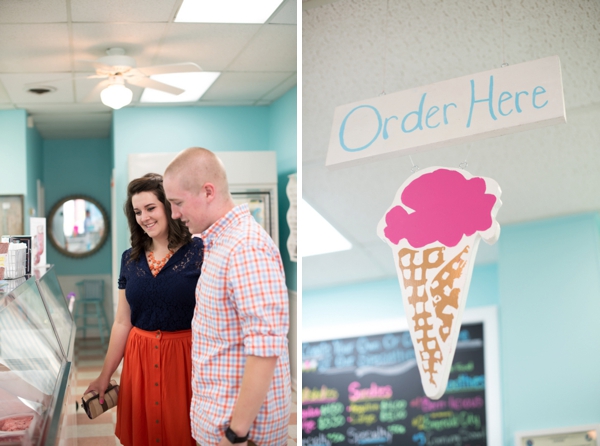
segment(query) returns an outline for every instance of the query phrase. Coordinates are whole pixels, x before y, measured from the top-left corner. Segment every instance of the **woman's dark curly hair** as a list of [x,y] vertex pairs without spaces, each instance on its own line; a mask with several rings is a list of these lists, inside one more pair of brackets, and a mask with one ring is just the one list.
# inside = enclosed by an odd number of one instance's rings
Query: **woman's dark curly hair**
[[192,237],[187,227],[179,220],[174,220],[171,216],[171,207],[169,202],[166,198],[163,186],[163,177],[155,173],[149,173],[139,178],[135,179],[130,182],[127,189],[127,198],[124,207],[124,211],[127,218],[131,236],[131,259],[137,261],[142,253],[150,249],[153,240],[148,236],[137,222],[133,207],[132,200],[133,196],[142,192],[152,192],[164,206],[168,225],[168,249],[176,249],[190,242]]

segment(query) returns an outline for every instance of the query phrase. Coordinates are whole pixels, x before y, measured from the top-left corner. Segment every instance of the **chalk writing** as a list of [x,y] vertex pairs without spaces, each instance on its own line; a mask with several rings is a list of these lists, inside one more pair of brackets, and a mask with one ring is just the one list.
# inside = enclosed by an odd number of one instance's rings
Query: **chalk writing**
[[479,415],[464,411],[457,414],[452,412],[450,417],[439,419],[434,419],[429,415],[419,415],[413,418],[411,425],[422,431],[438,431],[446,429],[468,428],[481,429],[481,419]]
[[303,438],[302,441],[302,446],[331,446],[331,441],[327,439],[325,435],[321,433],[317,435],[318,436],[307,438]]
[[346,407],[347,412],[351,414],[357,414],[370,412],[379,411],[380,405],[377,403],[373,403],[355,404],[353,403]]
[[364,430],[360,431],[352,427],[348,429],[347,433],[348,443],[351,444],[368,444],[387,443],[391,443],[392,437],[394,435],[379,425],[376,429],[368,430]]
[[332,432],[327,434],[327,438],[332,442],[330,443],[340,443],[344,441],[345,440],[345,436],[341,433],[336,432]]
[[469,361],[469,362],[465,364],[463,363],[457,363],[453,364],[451,369],[451,373],[458,372],[472,372],[474,369],[474,363],[473,361]]
[[344,406],[342,403],[338,402],[337,403],[325,404],[320,407],[321,415],[324,416],[329,416],[338,415],[344,412]]
[[407,404],[406,400],[397,400],[393,401],[381,401],[381,409],[379,417],[382,422],[390,423],[396,421],[405,419],[407,416]]
[[337,401],[339,396],[339,392],[335,389],[330,389],[323,385],[320,390],[315,388],[311,389],[307,387],[303,388],[302,393],[302,401],[303,405],[308,404],[322,402],[328,402]]
[[305,433],[309,434],[316,429],[317,425],[317,424],[315,420],[303,420],[302,423],[302,428]]
[[311,407],[306,408],[302,410],[302,419],[317,417],[321,415],[321,411],[319,408],[310,406]]
[[349,398],[350,401],[353,402],[364,400],[381,399],[387,399],[391,398],[393,393],[391,385],[382,386],[378,386],[374,381],[369,388],[365,389],[361,389],[360,386],[361,385],[358,381],[354,381],[348,386]]
[[355,425],[366,425],[368,426],[373,424],[378,421],[377,416],[374,414],[360,414],[351,417],[347,417],[347,420],[350,424]]
[[388,431],[393,434],[405,434],[406,432],[406,427],[402,425],[397,424],[393,424],[387,426]]
[[484,375],[470,376],[465,374],[461,374],[455,379],[449,380],[447,386],[446,393],[468,390],[483,390],[485,386],[485,379]]
[[317,426],[320,431],[336,428],[344,425],[346,421],[343,415],[336,415],[332,416],[322,416],[318,418],[317,422]]
[[418,397],[410,401],[410,407],[420,408],[425,413],[444,409],[447,407],[447,403],[445,400],[441,400],[433,401],[426,397]]
[[478,396],[471,398],[459,398],[450,396],[448,400],[448,404],[450,409],[456,410],[471,409],[480,408],[484,407],[484,401],[482,397]]

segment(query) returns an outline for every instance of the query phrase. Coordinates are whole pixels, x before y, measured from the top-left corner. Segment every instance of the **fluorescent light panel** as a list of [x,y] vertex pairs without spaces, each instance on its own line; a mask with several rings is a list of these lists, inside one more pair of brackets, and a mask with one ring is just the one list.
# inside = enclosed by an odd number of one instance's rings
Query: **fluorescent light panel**
[[219,76],[220,72],[191,72],[189,73],[179,73],[163,74],[150,76],[150,78],[185,90],[182,94],[176,95],[148,88],[144,89],[141,97],[140,102],[151,103],[195,102],[199,100]]
[[214,23],[241,23],[260,24],[265,23],[282,2],[282,0],[262,0],[258,1],[242,0],[184,0],[175,19],[175,22]]
[[347,250],[352,249],[352,244],[345,238],[323,217],[303,199],[301,199],[299,211],[301,231],[300,232],[302,239],[300,254],[305,257]]

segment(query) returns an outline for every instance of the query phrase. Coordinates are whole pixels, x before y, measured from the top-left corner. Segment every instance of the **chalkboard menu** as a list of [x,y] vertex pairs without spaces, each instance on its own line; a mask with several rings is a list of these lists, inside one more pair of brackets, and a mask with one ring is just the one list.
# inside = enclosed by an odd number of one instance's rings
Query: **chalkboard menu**
[[439,400],[431,400],[424,395],[409,331],[304,343],[302,373],[302,446],[374,445],[406,445],[431,446],[436,445],[489,446],[486,415],[486,379],[484,367],[483,323],[463,323],[446,391]]

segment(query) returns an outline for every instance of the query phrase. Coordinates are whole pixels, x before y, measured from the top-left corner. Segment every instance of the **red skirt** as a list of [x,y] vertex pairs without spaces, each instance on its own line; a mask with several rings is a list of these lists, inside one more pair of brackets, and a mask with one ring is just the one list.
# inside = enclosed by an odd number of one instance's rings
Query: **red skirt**
[[192,395],[191,380],[192,367],[191,358],[191,330],[172,332],[153,331],[149,332],[134,327],[129,334],[125,350],[117,410],[117,420],[115,433],[124,446],[146,446],[150,444],[159,444],[166,446],[197,445],[191,434],[189,413]]

